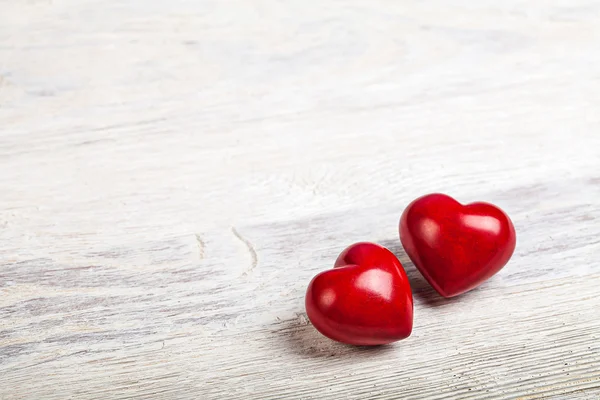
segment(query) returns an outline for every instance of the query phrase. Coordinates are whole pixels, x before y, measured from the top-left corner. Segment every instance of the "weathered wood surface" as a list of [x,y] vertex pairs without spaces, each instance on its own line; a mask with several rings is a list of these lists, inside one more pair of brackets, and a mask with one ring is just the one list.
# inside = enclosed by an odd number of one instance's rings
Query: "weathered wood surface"
[[[0,1],[0,399],[296,399],[599,398],[600,386],[600,3],[576,0],[447,2],[339,1],[324,3],[300,1],[4,1]],[[398,243],[396,223],[405,205],[415,197],[433,191],[447,192],[462,201],[494,201],[511,215],[518,230],[518,250],[509,265],[479,289],[451,301],[436,296],[407,259]],[[302,301],[309,278],[331,265],[340,249],[358,240],[374,240],[392,248],[404,262],[415,293],[415,328],[411,338],[390,346],[369,349],[346,347],[321,337],[307,321]]]

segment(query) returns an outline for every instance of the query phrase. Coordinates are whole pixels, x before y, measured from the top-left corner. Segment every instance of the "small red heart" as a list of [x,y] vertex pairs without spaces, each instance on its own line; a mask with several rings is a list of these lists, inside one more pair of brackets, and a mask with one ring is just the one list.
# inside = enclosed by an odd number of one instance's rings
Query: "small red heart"
[[343,251],[336,261],[333,269],[322,272],[314,277],[308,287],[305,300],[306,309],[308,317],[317,330],[331,339],[353,345],[382,345],[403,339],[411,335],[413,320],[413,301],[409,281],[401,264],[394,254],[384,247],[373,243],[362,242],[350,246]]
[[463,205],[445,194],[430,194],[413,201],[405,210],[400,221],[400,236],[401,242],[409,257],[428,282],[444,297],[453,297],[475,288],[503,268],[512,256],[516,243],[516,233],[510,218],[500,209],[494,205],[480,202]]

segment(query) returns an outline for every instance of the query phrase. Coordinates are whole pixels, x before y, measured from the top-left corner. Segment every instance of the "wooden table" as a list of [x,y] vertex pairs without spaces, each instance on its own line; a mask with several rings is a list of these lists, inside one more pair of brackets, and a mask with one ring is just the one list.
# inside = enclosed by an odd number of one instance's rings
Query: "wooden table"
[[[0,399],[450,399],[522,398],[598,399],[600,389],[600,2],[579,0],[507,1],[314,1],[3,0],[0,10]],[[402,210],[413,198],[429,192],[445,192],[464,202],[482,200],[496,203],[511,215],[518,231],[517,251],[509,264],[482,287],[451,301],[435,295],[404,254],[398,240],[397,223]],[[376,241],[393,249],[405,266],[415,294],[414,332],[409,339],[380,348],[353,348],[323,338],[307,321],[303,298],[310,278],[330,266],[343,247],[360,240]]]

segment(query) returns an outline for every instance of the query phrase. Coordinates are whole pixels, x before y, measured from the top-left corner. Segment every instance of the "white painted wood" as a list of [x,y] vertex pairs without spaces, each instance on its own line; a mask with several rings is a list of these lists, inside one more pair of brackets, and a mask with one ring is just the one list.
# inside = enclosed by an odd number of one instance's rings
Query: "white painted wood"
[[[325,3],[298,1],[147,1],[3,0],[0,9],[0,399],[333,399],[346,398],[429,399],[554,398],[594,399],[600,396],[600,301],[598,297],[600,223],[600,3],[575,0],[523,1],[337,1]],[[465,201],[494,201],[511,215],[519,231],[516,255],[506,268],[482,287],[450,302],[435,295],[407,260],[398,243],[396,223],[404,207],[413,197],[439,190]],[[303,306],[304,289],[313,274],[330,267],[339,250],[356,240],[374,240],[393,248],[405,265],[415,293],[415,329],[409,340],[373,349],[347,347],[322,338],[307,321]]]

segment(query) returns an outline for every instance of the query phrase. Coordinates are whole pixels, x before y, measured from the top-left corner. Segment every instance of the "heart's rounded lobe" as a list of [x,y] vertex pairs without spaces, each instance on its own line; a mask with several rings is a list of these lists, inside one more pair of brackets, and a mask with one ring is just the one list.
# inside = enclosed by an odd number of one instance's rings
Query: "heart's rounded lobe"
[[415,266],[438,293],[445,297],[457,296],[478,286],[505,266],[514,252],[516,244],[516,235],[514,227],[508,215],[494,205],[480,202],[463,205],[447,195],[441,194],[430,194],[413,201],[405,210],[401,218],[399,231],[402,245]]
[[343,251],[338,258],[333,269],[322,272],[314,277],[308,287],[305,300],[306,309],[308,317],[317,330],[333,340],[354,345],[379,345],[394,342],[410,336],[413,323],[413,305],[412,294],[407,276],[399,260],[387,249],[377,244],[364,242],[352,245]]

